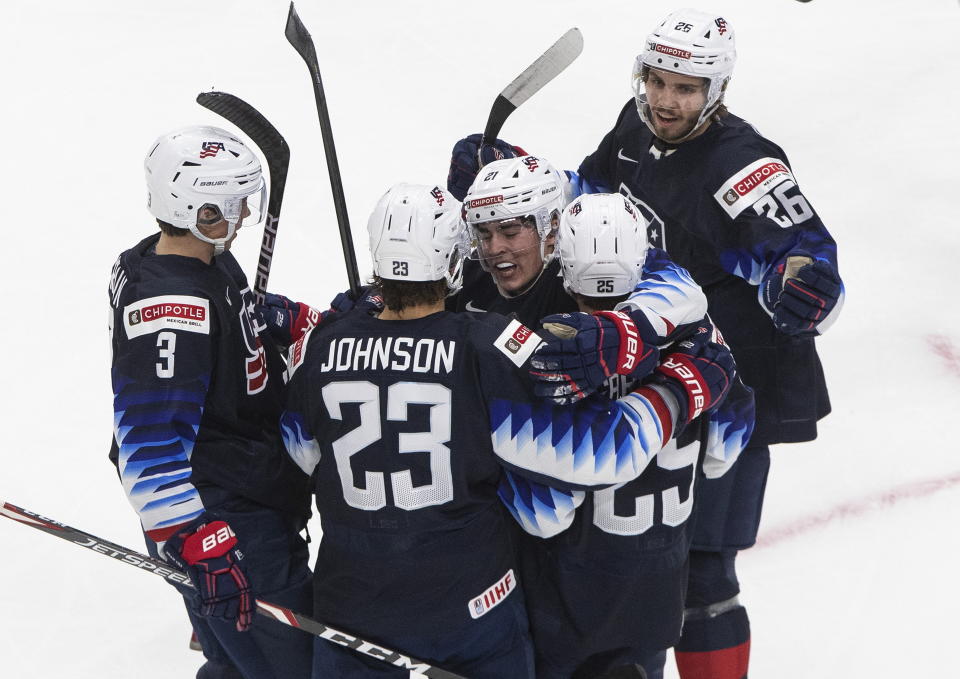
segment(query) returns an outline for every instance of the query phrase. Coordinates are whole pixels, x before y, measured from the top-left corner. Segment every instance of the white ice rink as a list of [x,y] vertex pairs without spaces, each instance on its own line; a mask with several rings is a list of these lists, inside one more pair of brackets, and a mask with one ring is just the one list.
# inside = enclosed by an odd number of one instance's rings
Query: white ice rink
[[[785,148],[802,188],[838,241],[848,303],[836,326],[819,342],[834,408],[814,443],[775,447],[760,544],[740,557],[742,587],[753,625],[752,679],[959,677],[955,652],[960,604],[955,560],[960,554],[960,304],[957,300],[960,88],[960,8],[955,0],[813,0],[713,0],[699,7],[722,12],[737,32],[739,59],[727,100],[731,108]],[[146,208],[141,159],[158,133],[189,123],[226,124],[192,102],[198,92],[213,88],[235,93],[258,107],[289,140],[292,157],[270,288],[321,306],[346,285],[310,80],[302,61],[283,38],[286,0],[129,1],[6,0],[0,19],[0,164],[4,196],[2,287],[4,291],[0,498],[136,549],[143,549],[137,521],[106,457],[111,429],[106,285],[116,255],[155,229]],[[367,273],[365,221],[378,196],[395,181],[444,183],[452,142],[482,127],[495,94],[571,25],[582,29],[586,45],[581,59],[511,116],[501,136],[566,168],[574,168],[610,128],[628,96],[631,66],[646,34],[674,3],[588,0],[446,2],[302,0],[297,9],[317,44],[361,271]],[[0,527],[0,679],[192,678],[202,656],[187,649],[189,629],[177,596],[161,581],[5,520]],[[242,232],[234,251],[251,273],[261,236]]]

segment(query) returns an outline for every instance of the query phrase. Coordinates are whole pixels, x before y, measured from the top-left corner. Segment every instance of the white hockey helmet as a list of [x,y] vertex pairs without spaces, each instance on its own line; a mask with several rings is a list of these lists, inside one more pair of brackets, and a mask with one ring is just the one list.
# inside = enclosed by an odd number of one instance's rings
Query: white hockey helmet
[[[190,126],[162,135],[155,141],[145,159],[144,166],[148,190],[148,210],[158,219],[178,228],[187,229],[200,240],[213,244],[218,255],[234,234],[246,208],[250,210],[247,225],[259,223],[262,219],[266,189],[258,157],[236,136],[222,129],[208,126]],[[215,208],[218,218],[205,224],[215,223],[223,219],[228,223],[228,234],[222,238],[209,238],[198,229],[198,214],[201,208]]]
[[636,58],[633,70],[633,88],[640,116],[653,132],[644,86],[647,71],[651,68],[708,79],[708,86],[705,104],[691,133],[700,127],[719,107],[736,60],[735,37],[734,30],[723,17],[694,9],[686,8],[672,12],[647,36],[643,50]]
[[379,200],[368,221],[368,229],[374,274],[383,279],[420,282],[446,280],[450,295],[455,294],[462,286],[463,260],[469,253],[470,245],[466,227],[461,217],[461,204],[448,191],[435,186],[400,183],[390,188]]
[[463,205],[465,222],[472,228],[480,224],[495,221],[530,218],[535,222],[540,244],[540,253],[545,265],[549,260],[544,251],[547,239],[555,230],[554,219],[558,220],[565,203],[566,180],[547,160],[528,155],[519,157],[493,161],[482,168],[467,193]]
[[608,297],[624,295],[634,290],[641,277],[648,246],[646,227],[635,206],[622,194],[583,194],[564,208],[557,240],[557,246],[565,288],[571,293],[592,297]]

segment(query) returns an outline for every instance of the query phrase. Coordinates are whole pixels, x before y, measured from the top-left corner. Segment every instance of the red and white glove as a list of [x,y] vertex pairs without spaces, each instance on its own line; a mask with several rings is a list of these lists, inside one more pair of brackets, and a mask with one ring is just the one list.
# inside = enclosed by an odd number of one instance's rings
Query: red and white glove
[[736,365],[732,355],[719,333],[715,333],[713,326],[705,319],[699,326],[693,337],[674,344],[654,371],[651,382],[667,387],[676,397],[681,411],[675,430],[677,432],[698,416],[717,407],[727,393],[736,374]]
[[254,611],[254,600],[249,581],[241,566],[242,554],[237,547],[239,541],[227,522],[217,520],[206,523],[202,517],[183,530],[175,534],[163,545],[166,558],[188,574],[197,592],[190,602],[191,607],[199,616],[235,620],[237,631],[245,631],[251,627]]

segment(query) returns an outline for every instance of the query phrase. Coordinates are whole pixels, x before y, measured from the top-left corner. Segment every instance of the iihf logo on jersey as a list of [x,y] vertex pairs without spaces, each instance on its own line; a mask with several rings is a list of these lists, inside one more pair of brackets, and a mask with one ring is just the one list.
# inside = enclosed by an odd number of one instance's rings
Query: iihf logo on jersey
[[514,573],[511,568],[505,575],[481,594],[468,602],[468,610],[472,618],[476,619],[486,614],[504,600],[516,587],[516,581]]
[[723,18],[719,17],[715,19],[715,25],[717,26],[719,34],[722,35],[727,31],[727,26],[726,22]]
[[526,156],[522,158],[522,162],[526,165],[530,172],[534,172],[539,167],[538,163],[539,161],[537,157],[531,156]]
[[430,194],[436,201],[439,206],[442,206],[444,203],[444,198],[442,190],[436,186],[430,191]]
[[202,142],[202,149],[199,155],[200,158],[215,157],[220,150],[225,150],[224,142]]

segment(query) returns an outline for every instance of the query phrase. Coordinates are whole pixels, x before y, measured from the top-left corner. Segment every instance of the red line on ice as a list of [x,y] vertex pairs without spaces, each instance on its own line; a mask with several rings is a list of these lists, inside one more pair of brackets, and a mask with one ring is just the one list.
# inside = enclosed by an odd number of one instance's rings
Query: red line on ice
[[852,501],[842,503],[824,512],[813,514],[763,532],[758,538],[756,548],[769,547],[784,541],[824,527],[840,519],[856,517],[891,507],[902,501],[926,497],[940,491],[960,485],[960,471],[943,477],[906,484]]
[[927,342],[932,349],[944,362],[949,371],[960,378],[960,352],[955,348],[951,339],[943,335],[928,335],[926,338]]

